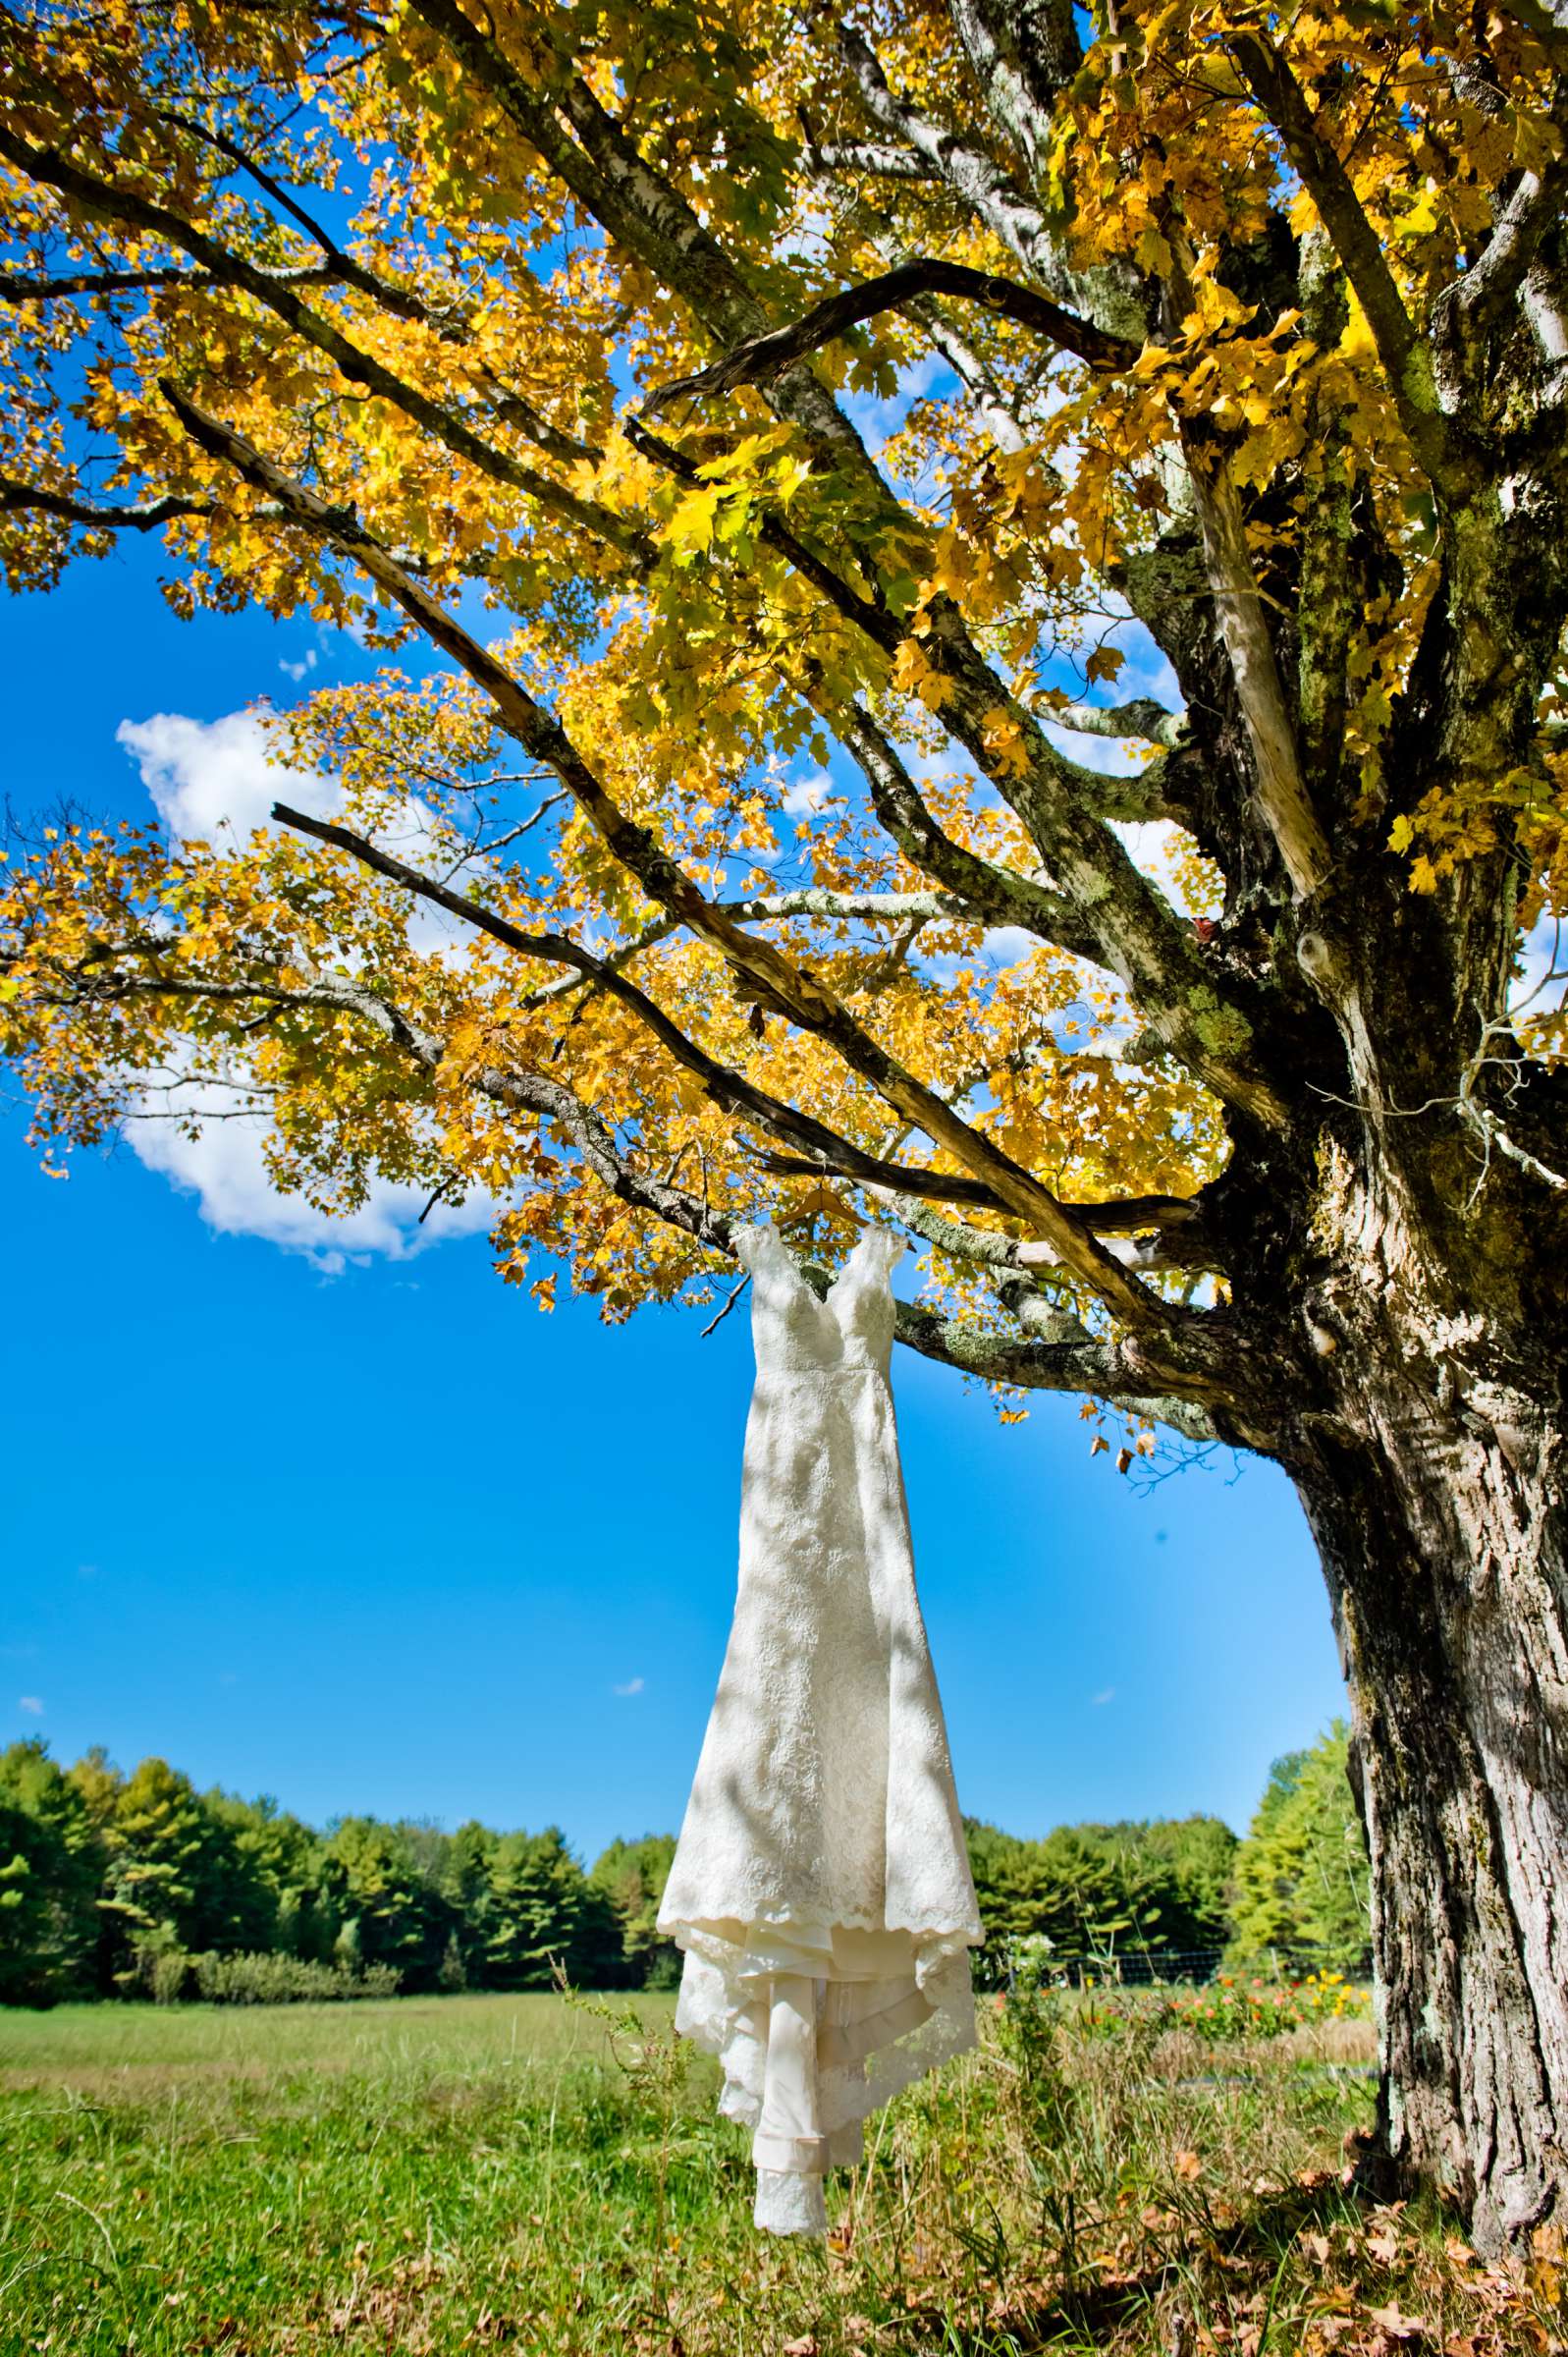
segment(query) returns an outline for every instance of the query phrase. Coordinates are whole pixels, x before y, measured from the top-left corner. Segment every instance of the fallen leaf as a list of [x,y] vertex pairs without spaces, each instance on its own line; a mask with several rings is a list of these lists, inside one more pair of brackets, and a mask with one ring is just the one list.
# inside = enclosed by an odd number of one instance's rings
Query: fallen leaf
[[1427,2332],[1425,2321],[1403,2315],[1395,2298],[1385,2309],[1374,2309],[1370,2311],[1371,2321],[1391,2337],[1397,2340],[1407,2340],[1419,2338]]

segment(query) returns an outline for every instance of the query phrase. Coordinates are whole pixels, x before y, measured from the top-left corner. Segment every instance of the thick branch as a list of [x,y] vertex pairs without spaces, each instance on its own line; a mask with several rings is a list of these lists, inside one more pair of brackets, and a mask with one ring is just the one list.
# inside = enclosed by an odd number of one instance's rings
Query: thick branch
[[1134,738],[1171,749],[1177,742],[1185,724],[1179,715],[1173,714],[1153,698],[1140,698],[1115,706],[1104,707],[1075,702],[1045,705],[1043,715],[1051,724],[1079,733],[1119,740]]
[[[992,1208],[978,1182],[958,1176],[918,1170],[884,1161],[880,1178],[803,1158],[770,1154],[760,1157],[761,1166],[774,1176],[851,1178],[888,1200],[904,1222],[948,1253],[992,1268],[1020,1272],[1062,1267],[1050,1244],[975,1228],[929,1209],[932,1204],[948,1203],[975,1209]],[[1212,1270],[1222,1266],[1204,1223],[1203,1206],[1196,1198],[1145,1196],[1076,1204],[1072,1208],[1097,1237],[1113,1239],[1106,1247],[1123,1266],[1147,1273],[1173,1269]]]
[[1568,152],[1553,158],[1540,173],[1526,172],[1498,217],[1485,248],[1451,291],[1451,301],[1473,335],[1484,336],[1497,323],[1534,269],[1545,238],[1561,219],[1568,196]]
[[[0,301],[16,302],[46,301],[89,296],[126,294],[174,286],[201,287],[212,283],[206,270],[189,270],[175,265],[140,269],[114,269],[56,274],[35,274],[0,271]],[[336,274],[325,265],[282,275],[284,284],[317,286],[333,284]]]
[[809,126],[807,155],[814,172],[825,177],[854,172],[891,180],[929,182],[936,177],[930,166],[906,148],[873,142],[818,142],[809,138]]
[[1189,431],[1183,436],[1202,539],[1206,570],[1253,756],[1259,805],[1297,894],[1306,898],[1321,888],[1332,866],[1329,847],[1306,791],[1296,740],[1251,559],[1239,495],[1223,451],[1205,444]]
[[1217,1382],[1195,1383],[1189,1393],[1156,1382],[1136,1354],[1115,1343],[1044,1341],[1004,1334],[971,1319],[955,1318],[917,1304],[897,1304],[896,1340],[923,1355],[977,1379],[1027,1389],[1074,1393],[1102,1398],[1122,1409],[1164,1422],[1193,1438],[1227,1440],[1258,1449],[1269,1449],[1275,1424],[1262,1393],[1240,1407]]
[[1245,82],[1279,137],[1289,162],[1310,194],[1364,311],[1401,421],[1427,477],[1436,489],[1450,482],[1455,457],[1450,429],[1439,409],[1431,350],[1409,315],[1379,238],[1362,207],[1344,164],[1323,130],[1280,49],[1258,34],[1240,31],[1229,34],[1228,49]]
[[650,416],[668,409],[680,399],[729,392],[742,385],[765,383],[861,322],[925,295],[947,295],[975,302],[1017,323],[1101,371],[1131,367],[1140,348],[1077,317],[1033,289],[993,274],[928,256],[902,263],[873,279],[824,300],[787,325],[746,340],[704,370],[658,388],[643,406]]

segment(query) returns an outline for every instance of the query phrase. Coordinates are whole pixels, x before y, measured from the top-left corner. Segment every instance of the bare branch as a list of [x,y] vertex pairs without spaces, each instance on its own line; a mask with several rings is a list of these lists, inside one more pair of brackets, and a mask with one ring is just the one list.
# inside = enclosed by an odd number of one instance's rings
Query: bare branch
[[1332,867],[1331,851],[1305,788],[1296,740],[1251,559],[1240,499],[1223,450],[1206,443],[1189,427],[1183,436],[1202,539],[1206,569],[1253,756],[1259,804],[1296,892],[1305,898],[1320,889]]
[[174,110],[160,110],[161,119],[210,146],[247,175],[321,251],[335,281],[366,293],[382,307],[413,323],[435,325],[424,302],[415,295],[378,276],[349,255],[317,221],[241,143],[212,125],[206,125]]
[[1568,152],[1555,157],[1539,173],[1525,172],[1494,224],[1487,245],[1443,301],[1462,314],[1470,333],[1483,337],[1494,326],[1537,266],[1543,241],[1561,218],[1568,199]]
[[1102,707],[1077,702],[1046,704],[1041,715],[1053,725],[1074,732],[1114,739],[1134,738],[1171,749],[1179,740],[1185,724],[1181,717],[1168,711],[1154,698],[1137,698],[1117,706]]
[[38,486],[26,485],[0,474],[0,512],[39,511],[91,528],[152,530],[177,518],[213,514],[213,503],[171,495],[137,507],[95,504]]
[[645,414],[656,415],[679,400],[731,391],[742,385],[769,382],[811,353],[838,339],[854,325],[924,295],[957,296],[1012,320],[1099,370],[1115,370],[1133,365],[1140,348],[1070,313],[1035,290],[997,275],[932,257],[921,257],[898,265],[876,278],[824,300],[788,325],[749,339],[705,369],[657,389],[644,404]]

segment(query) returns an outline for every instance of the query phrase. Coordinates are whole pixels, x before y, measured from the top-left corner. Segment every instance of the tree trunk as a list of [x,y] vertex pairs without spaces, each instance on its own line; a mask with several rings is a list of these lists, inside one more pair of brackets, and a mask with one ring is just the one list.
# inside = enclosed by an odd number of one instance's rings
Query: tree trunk
[[1561,1880],[1568,1866],[1568,1525],[1562,1483],[1565,1450],[1557,1372],[1541,1364],[1500,1381],[1495,1339],[1470,1320],[1466,1365],[1487,1364],[1487,1379],[1458,1376],[1434,1340],[1442,1320],[1401,1321],[1406,1346],[1389,1349],[1386,1292],[1353,1344],[1332,1350],[1337,1412],[1303,1419],[1304,1456],[1292,1466],[1323,1557],[1352,1703],[1359,1777],[1373,1868],[1372,1936],[1380,2070],[1379,2138],[1404,2184],[1433,2183],[1469,2210],[1477,2247],[1495,2252],[1547,2218],[1568,2219],[1568,1916]]

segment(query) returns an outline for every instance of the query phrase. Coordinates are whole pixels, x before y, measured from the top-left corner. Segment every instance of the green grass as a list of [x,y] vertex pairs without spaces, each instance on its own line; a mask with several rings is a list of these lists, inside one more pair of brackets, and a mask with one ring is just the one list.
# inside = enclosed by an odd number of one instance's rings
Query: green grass
[[[276,2357],[304,2352],[659,2352],[661,2357],[847,2357],[856,2349],[981,2357],[1035,2348],[1164,2353],[1185,2315],[1193,2348],[1237,2349],[1256,2357],[1379,2345],[1318,2325],[1326,2286],[1354,2280],[1353,2314],[1399,2289],[1408,2313],[1442,2224],[1366,2210],[1338,2181],[1340,2138],[1369,2117],[1365,2024],[1351,2021],[1220,2050],[1167,2029],[1135,2001],[1044,2002],[987,2014],[984,2052],[904,2097],[881,2124],[867,2167],[833,2180],[829,2247],[771,2241],[750,2229],[746,2138],[713,2114],[716,2074],[672,2038],[669,1999],[638,2000],[623,2028],[552,1996],[492,1996],[260,2009],[79,2007],[0,2018],[0,2351],[64,2357]],[[1451,2263],[1444,2330],[1474,2324],[1464,2267]]]

